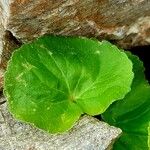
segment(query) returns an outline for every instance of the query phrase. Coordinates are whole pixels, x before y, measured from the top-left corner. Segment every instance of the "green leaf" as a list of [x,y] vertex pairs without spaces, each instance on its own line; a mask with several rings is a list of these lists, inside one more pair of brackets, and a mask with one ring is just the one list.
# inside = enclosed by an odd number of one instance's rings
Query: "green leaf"
[[149,150],[150,148],[150,86],[146,80],[145,79],[144,72],[144,68],[142,63],[137,57],[132,55],[128,53],[130,59],[132,60],[133,64],[133,70],[135,74],[135,75],[131,89],[131,90],[125,97],[122,101],[115,102],[115,103],[111,105],[103,115],[103,119],[112,125],[116,126],[122,129],[123,130],[123,134],[119,140],[115,143],[114,148],[116,150]]
[[116,100],[122,99],[125,95],[129,91],[133,76],[132,68],[132,64],[125,53],[120,51],[116,47],[105,41],[101,42],[84,38],[83,38],[52,36],[45,36],[33,42],[33,43],[24,45],[16,51],[14,53],[9,63],[5,77],[5,81],[4,85],[5,89],[5,94],[8,99],[9,108],[16,118],[24,121],[33,123],[36,126],[52,133],[61,132],[65,131],[71,128],[78,119],[80,115],[86,113],[91,115],[95,115],[103,113],[107,109],[110,104]]

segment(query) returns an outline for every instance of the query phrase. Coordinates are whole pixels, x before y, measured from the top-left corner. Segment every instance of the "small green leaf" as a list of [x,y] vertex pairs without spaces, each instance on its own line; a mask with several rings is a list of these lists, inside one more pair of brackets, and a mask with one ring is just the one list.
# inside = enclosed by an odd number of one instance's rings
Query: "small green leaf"
[[133,70],[135,74],[135,77],[132,85],[131,90],[125,97],[122,101],[115,102],[115,103],[111,105],[103,115],[103,119],[112,125],[116,126],[122,129],[123,130],[123,134],[119,140],[115,143],[114,148],[116,150],[149,150],[150,148],[150,118],[150,86],[146,80],[145,79],[144,72],[144,68],[142,63],[137,57],[132,55],[128,53],[130,59],[132,60],[133,64]]
[[5,77],[5,81],[4,85],[5,89],[5,94],[8,99],[9,108],[16,118],[28,122],[32,123],[36,126],[52,133],[61,132],[65,131],[71,128],[78,119],[82,113],[86,113],[91,115],[95,115],[103,113],[111,103],[124,97],[127,92],[129,92],[133,76],[132,68],[132,64],[125,53],[120,51],[116,47],[105,41],[101,42],[84,38],[63,37],[57,36],[45,36],[33,42],[33,43],[24,45],[16,51],[14,53],[9,63]]

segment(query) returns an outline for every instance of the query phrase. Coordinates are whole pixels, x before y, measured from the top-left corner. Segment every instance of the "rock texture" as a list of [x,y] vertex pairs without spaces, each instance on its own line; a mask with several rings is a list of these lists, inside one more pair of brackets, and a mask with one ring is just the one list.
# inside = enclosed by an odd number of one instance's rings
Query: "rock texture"
[[[1,63],[2,51],[4,50],[3,43],[4,29],[1,23],[0,24],[0,61]],[[0,67],[1,67],[1,66],[0,65]]]
[[29,41],[46,33],[66,35],[77,35],[97,37],[101,39],[105,38],[111,40],[115,40],[124,47],[128,47],[132,46],[150,44],[150,0],[60,0],[10,0],[6,0],[1,2],[3,7],[2,14],[2,23],[6,29],[10,31],[16,38],[24,42]]
[[4,70],[0,68],[0,91],[2,91],[3,83]]
[[68,132],[63,134],[55,135],[51,135],[42,131],[36,129],[30,126],[23,123],[21,123],[12,118],[12,117],[7,110],[6,105],[6,104],[7,103],[2,104],[6,99],[2,98],[1,97],[0,102],[2,105],[0,105],[0,150],[106,150],[111,149],[115,139],[119,137],[121,133],[121,130],[117,128],[110,126],[107,124],[103,122],[101,122],[94,118],[89,116],[83,116],[75,126]]

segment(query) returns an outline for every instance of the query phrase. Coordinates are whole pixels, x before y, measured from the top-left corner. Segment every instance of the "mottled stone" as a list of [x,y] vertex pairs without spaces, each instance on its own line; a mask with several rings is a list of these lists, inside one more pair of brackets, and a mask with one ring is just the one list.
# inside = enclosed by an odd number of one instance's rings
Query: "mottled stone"
[[3,35],[2,40],[2,49],[3,47],[1,54],[0,68],[6,69],[8,60],[9,60],[12,54],[12,52],[20,46],[21,46],[21,43],[11,34],[12,33],[6,30]]
[[1,63],[1,59],[3,48],[3,41],[4,29],[1,23],[0,26],[0,61]]
[[[114,142],[120,135],[121,134],[121,130],[112,126],[109,126],[109,125],[94,118],[89,116],[83,116],[70,131],[67,132],[62,134],[52,135],[37,129],[26,124],[15,120],[10,114],[8,111],[5,102],[5,104],[0,105],[0,150],[106,150],[111,149]],[[4,101],[6,99],[2,98],[1,97],[0,101]]]
[[4,70],[0,68],[0,91],[2,91],[3,83]]
[[11,1],[7,0],[3,0],[1,1],[0,2],[0,68],[1,68],[5,69],[7,64],[7,62],[9,59],[12,53],[12,51],[20,45],[20,42],[13,36],[11,32],[7,30],[6,26],[9,20],[8,18],[9,18],[10,13],[9,8],[10,10],[9,3]]
[[[3,45],[3,39],[4,29],[2,25],[0,23],[0,93],[2,91],[3,83],[3,77],[4,73],[3,66],[1,62],[2,60],[1,61],[2,57]],[[0,17],[1,19],[1,15]]]
[[[136,21],[131,24],[126,32],[125,37],[122,39],[118,41],[119,46],[120,45],[124,45],[125,48],[137,46],[148,45],[150,45],[150,16],[146,16],[148,17],[142,17],[140,18]],[[149,3],[149,7],[150,9],[150,5]],[[150,15],[150,10],[149,13]]]
[[[102,39],[107,38],[105,39],[114,40],[119,43],[122,47],[128,47],[137,45],[141,45],[150,44],[149,37],[150,39],[150,1],[148,0],[99,0],[37,0],[5,0],[9,2],[8,3],[10,11],[9,14],[3,13],[5,17],[4,25],[7,30],[11,31],[14,36],[24,42],[29,41],[46,33],[54,34],[69,35],[79,35],[93,37],[93,36]],[[8,10],[8,6],[4,8]],[[6,3],[2,5],[6,5]]]

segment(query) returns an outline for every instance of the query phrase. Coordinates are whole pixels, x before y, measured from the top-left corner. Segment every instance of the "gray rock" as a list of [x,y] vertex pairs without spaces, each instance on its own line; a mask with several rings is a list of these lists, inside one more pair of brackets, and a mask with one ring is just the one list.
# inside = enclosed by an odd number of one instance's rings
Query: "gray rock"
[[[81,118],[71,130],[67,132],[62,134],[52,135],[44,132],[24,123],[17,121],[12,117],[8,111],[5,102],[5,104],[0,105],[0,150],[106,150],[111,149],[114,142],[120,135],[121,134],[121,130],[115,127],[111,126],[92,117],[86,115],[82,117]],[[1,97],[0,102],[5,101],[5,99]]]

